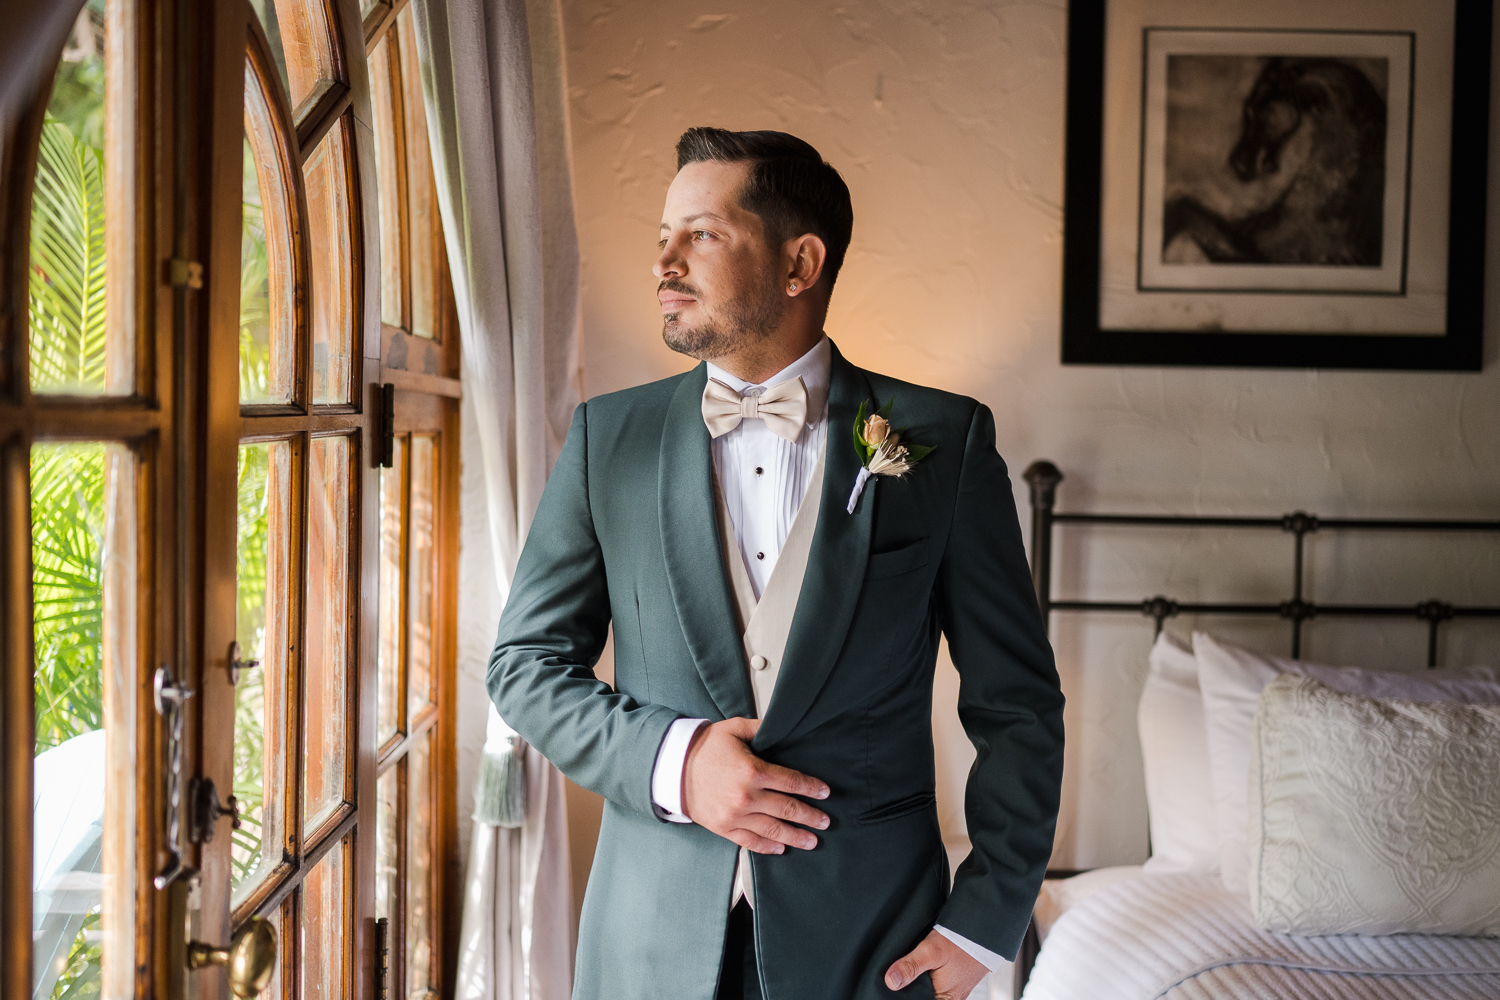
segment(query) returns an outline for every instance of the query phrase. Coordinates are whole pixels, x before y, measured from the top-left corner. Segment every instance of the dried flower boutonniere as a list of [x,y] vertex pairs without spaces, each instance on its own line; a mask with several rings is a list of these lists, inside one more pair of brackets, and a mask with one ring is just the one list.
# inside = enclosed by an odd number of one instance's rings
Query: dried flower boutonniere
[[902,442],[905,429],[896,430],[891,428],[890,417],[894,402],[893,398],[875,414],[866,415],[867,403],[861,402],[853,430],[856,450],[860,457],[862,466],[858,474],[847,505],[847,512],[852,514],[869,478],[876,475],[900,478],[908,474],[917,463],[932,451],[933,447]]

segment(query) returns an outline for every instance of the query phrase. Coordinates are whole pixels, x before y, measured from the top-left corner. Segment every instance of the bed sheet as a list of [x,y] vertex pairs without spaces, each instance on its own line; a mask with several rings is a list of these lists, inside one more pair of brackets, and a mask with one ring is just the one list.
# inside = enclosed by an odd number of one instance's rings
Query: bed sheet
[[1265,932],[1253,923],[1247,899],[1227,892],[1216,875],[1147,875],[1110,885],[1066,910],[1051,928],[1023,996],[1023,1000],[1323,1000],[1489,1000],[1500,998],[1500,939],[1420,935],[1299,937]]

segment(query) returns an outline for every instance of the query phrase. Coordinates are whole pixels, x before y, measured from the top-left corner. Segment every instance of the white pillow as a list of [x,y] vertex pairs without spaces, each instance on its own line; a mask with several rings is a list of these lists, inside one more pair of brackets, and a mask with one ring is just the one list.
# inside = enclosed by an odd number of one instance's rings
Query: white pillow
[[1203,705],[1199,690],[1197,664],[1192,650],[1180,640],[1163,631],[1150,651],[1149,670],[1138,707],[1138,730],[1143,760],[1152,852],[1142,869],[1149,874],[1218,872],[1219,859],[1212,777],[1209,762]]
[[1338,692],[1310,678],[1284,674],[1263,690],[1253,728],[1248,827],[1251,907],[1258,924],[1271,931],[1296,934],[1443,934],[1500,936],[1500,706],[1367,698]]
[[1274,678],[1288,672],[1309,676],[1337,691],[1371,697],[1430,702],[1500,703],[1500,673],[1489,666],[1407,673],[1324,666],[1257,654],[1217,641],[1205,633],[1195,632],[1193,638],[1206,725],[1209,760],[1212,772],[1221,876],[1230,892],[1248,892],[1248,866],[1246,828],[1248,821],[1247,786],[1251,748],[1250,732],[1259,693]]

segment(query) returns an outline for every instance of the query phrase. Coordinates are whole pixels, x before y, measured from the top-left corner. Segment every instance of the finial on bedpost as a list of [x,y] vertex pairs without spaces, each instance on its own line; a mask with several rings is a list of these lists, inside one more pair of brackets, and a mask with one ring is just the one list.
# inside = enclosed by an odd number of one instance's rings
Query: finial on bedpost
[[1044,459],[1032,463],[1022,475],[1029,485],[1032,512],[1031,565],[1034,588],[1045,631],[1050,626],[1050,581],[1053,514],[1057,487],[1064,477],[1055,464]]

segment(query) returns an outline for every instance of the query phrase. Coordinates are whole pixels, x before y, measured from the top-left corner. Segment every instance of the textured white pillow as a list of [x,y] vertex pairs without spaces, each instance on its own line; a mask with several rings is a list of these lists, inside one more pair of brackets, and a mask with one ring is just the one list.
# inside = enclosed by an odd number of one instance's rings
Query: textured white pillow
[[1500,705],[1473,705],[1370,698],[1338,692],[1310,678],[1286,674],[1269,683],[1261,694],[1253,730],[1249,806],[1250,903],[1257,922],[1270,931],[1298,934],[1450,934],[1500,936]]
[[1220,866],[1212,782],[1203,709],[1195,654],[1180,640],[1163,631],[1151,650],[1148,673],[1138,708],[1138,730],[1142,753],[1152,852],[1142,869],[1149,874],[1216,872]]
[[1311,677],[1336,690],[1364,696],[1430,702],[1500,703],[1500,673],[1486,666],[1416,673],[1365,670],[1351,667],[1331,667],[1260,655],[1217,641],[1205,633],[1195,632],[1193,638],[1206,725],[1208,750],[1212,773],[1221,876],[1230,892],[1248,892],[1246,832],[1248,813],[1246,795],[1250,753],[1250,729],[1260,691],[1271,681],[1287,671]]

